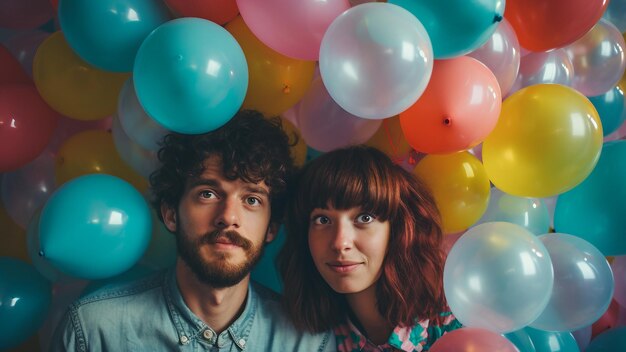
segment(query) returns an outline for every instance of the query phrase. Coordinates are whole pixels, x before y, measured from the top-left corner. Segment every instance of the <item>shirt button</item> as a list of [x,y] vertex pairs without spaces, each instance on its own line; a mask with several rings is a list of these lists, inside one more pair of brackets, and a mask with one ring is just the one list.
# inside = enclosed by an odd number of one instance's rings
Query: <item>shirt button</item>
[[184,335],[180,337],[180,342],[183,344],[187,344],[189,341],[188,337]]
[[207,329],[203,333],[204,338],[208,340],[209,340],[213,337],[213,333],[212,331]]
[[242,347],[245,346],[246,342],[244,339],[241,339],[238,341],[239,343]]

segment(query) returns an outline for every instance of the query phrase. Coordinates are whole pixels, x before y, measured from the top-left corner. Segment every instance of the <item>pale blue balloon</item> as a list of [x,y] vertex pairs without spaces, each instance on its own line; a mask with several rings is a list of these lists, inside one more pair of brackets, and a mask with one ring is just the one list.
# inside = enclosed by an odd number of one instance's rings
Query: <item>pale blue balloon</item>
[[231,119],[241,107],[248,87],[248,67],[243,51],[233,36],[222,27],[210,21],[198,18],[180,18],[168,22],[155,29],[143,42],[137,53],[133,73],[135,91],[139,101],[146,113],[164,127],[172,131],[188,134],[200,134],[219,128]]
[[589,97],[590,100],[598,112],[602,125],[603,135],[607,136],[615,131],[623,124],[626,117],[625,111],[625,105],[624,94],[618,86],[612,88],[612,89],[601,95]]
[[115,148],[123,161],[144,178],[149,179],[150,175],[161,165],[158,159],[157,151],[146,149],[131,140],[122,127],[121,123],[119,118],[115,117],[112,123],[112,134]]
[[605,143],[598,162],[592,172],[585,180],[568,192],[559,195],[555,210],[554,222],[556,232],[566,233],[575,235],[589,242],[606,256],[626,255],[626,223],[625,219],[626,209],[626,170],[626,140],[619,140]]
[[543,235],[539,237],[549,252],[554,270],[554,285],[549,303],[541,314],[530,326],[537,329],[549,331],[573,331],[592,324],[600,318],[608,308],[613,295],[614,281],[610,266],[602,253],[587,241],[572,235],[560,233]]
[[152,228],[150,210],[142,195],[131,185],[119,178],[104,174],[91,174],[74,179],[64,184],[53,194],[44,207],[39,224],[40,240],[40,254],[63,272],[72,276],[88,279],[101,279],[119,274],[131,268],[143,254],[149,242]]
[[51,302],[51,284],[41,276],[34,267],[14,258],[6,257],[0,257],[0,351],[17,346],[35,334],[46,318]]
[[610,329],[600,334],[593,339],[585,351],[586,352],[596,352],[619,351],[626,351],[626,326],[623,326]]
[[504,15],[505,0],[486,0],[478,1],[456,0],[388,0],[389,3],[398,5],[410,11],[425,27],[432,41],[435,59],[445,59],[464,55],[482,46],[493,34]]
[[451,310],[461,323],[466,326],[486,329],[502,333],[506,333],[521,329],[536,319],[544,309],[549,300],[553,285],[554,275],[548,251],[538,237],[519,225],[503,222],[488,222],[471,228],[457,240],[448,255],[444,269],[444,291]]
[[530,337],[533,343],[536,352],[579,352],[580,350],[571,332],[552,332],[535,329],[528,327],[524,329]]
[[58,10],[60,26],[69,45],[84,61],[105,71],[128,72],[132,71],[135,56],[140,45],[150,32],[171,18],[167,8],[162,1],[146,0],[60,0]]
[[507,194],[494,187],[491,190],[488,208],[476,224],[498,221],[507,222],[519,225],[525,228],[537,236],[549,232],[550,222],[549,212],[545,203],[542,199],[521,197]]

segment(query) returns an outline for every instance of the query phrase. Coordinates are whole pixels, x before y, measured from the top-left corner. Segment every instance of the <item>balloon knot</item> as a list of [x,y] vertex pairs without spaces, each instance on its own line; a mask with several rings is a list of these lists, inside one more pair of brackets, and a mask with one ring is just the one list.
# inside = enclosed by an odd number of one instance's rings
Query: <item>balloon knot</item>
[[452,124],[452,120],[448,117],[445,117],[443,120],[443,124],[446,126],[450,126]]
[[290,85],[285,85],[283,89],[283,93],[285,94],[289,94],[291,90],[292,89],[288,86]]
[[42,250],[38,252],[38,255],[41,257],[45,257],[45,254],[43,250]]
[[503,16],[499,14],[495,14],[493,21],[493,23],[501,22],[503,20]]

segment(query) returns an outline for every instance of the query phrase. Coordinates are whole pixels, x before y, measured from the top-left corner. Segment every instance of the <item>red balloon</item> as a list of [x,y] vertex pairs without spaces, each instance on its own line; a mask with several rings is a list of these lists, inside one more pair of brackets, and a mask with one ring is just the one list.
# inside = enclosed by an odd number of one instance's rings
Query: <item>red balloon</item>
[[603,332],[610,329],[617,327],[618,325],[620,309],[620,305],[614,300],[612,300],[607,310],[597,321],[592,324],[592,339]]
[[475,328],[466,327],[455,330],[446,333],[431,346],[430,352],[471,352],[478,351],[501,352],[520,352],[513,343],[498,333],[488,330],[480,328]]
[[4,45],[0,44],[0,85],[11,84],[31,84],[33,83],[31,79],[27,74],[18,61],[10,52]]
[[45,103],[33,85],[2,85],[0,89],[0,172],[15,170],[33,160],[45,149],[56,127],[59,115]]
[[513,27],[521,46],[528,50],[541,52],[566,46],[580,38],[592,28],[599,20],[608,6],[609,0],[506,0],[505,17]]
[[472,57],[462,56],[452,59],[435,61],[431,77],[425,91],[415,103],[405,111],[400,114],[401,127],[408,142],[416,151],[429,154],[445,154],[465,150],[475,146],[484,140],[495,127],[501,110],[501,91],[496,77],[485,65]]
[[165,0],[166,4],[181,17],[194,17],[203,18],[214,22],[218,24],[223,25],[232,20],[238,15],[239,11],[235,0]]

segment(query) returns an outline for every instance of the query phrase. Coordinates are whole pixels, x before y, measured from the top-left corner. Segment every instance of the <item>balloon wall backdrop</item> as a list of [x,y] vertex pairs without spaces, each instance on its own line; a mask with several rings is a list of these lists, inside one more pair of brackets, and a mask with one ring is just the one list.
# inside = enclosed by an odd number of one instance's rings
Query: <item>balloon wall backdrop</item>
[[[0,350],[47,350],[54,328],[67,306],[86,286],[90,292],[176,265],[176,240],[149,207],[149,175],[159,166],[158,151],[168,133],[201,134],[225,125],[240,109],[256,109],[268,118],[279,116],[291,143],[291,153],[299,167],[322,153],[354,144],[367,144],[384,152],[396,163],[423,180],[433,194],[441,215],[445,247],[444,291],[451,310],[466,327],[445,335],[431,347],[431,351],[515,351],[626,349],[623,336],[626,323],[626,61],[626,0],[263,0],[0,0]],[[288,234],[282,232],[253,273],[253,279],[280,292],[283,287],[273,261]]]

